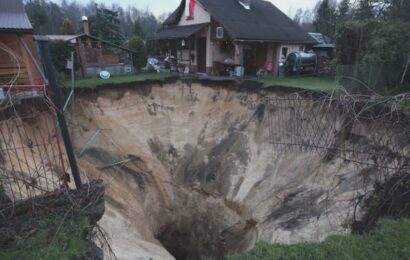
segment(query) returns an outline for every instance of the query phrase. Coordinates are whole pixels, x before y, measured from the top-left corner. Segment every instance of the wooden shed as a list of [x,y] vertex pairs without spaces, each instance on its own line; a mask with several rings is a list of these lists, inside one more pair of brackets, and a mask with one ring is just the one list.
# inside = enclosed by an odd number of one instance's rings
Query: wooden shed
[[0,83],[1,87],[18,86],[23,87],[44,86],[45,81],[38,59],[36,48],[34,42],[34,34],[32,26],[25,11],[24,5],[21,0],[0,0]]

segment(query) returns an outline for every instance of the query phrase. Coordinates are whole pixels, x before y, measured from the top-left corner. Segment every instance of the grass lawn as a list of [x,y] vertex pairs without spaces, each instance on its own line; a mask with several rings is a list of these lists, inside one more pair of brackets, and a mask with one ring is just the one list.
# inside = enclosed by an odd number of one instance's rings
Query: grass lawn
[[[99,78],[92,78],[76,80],[75,84],[76,88],[96,88],[99,86],[107,84],[120,84],[125,83],[140,82],[148,80],[163,80],[170,77],[175,76],[175,74],[169,73],[141,73],[141,74],[121,76],[114,76],[107,80],[103,80]],[[65,81],[64,84],[68,89],[71,85],[71,81]]]
[[300,76],[298,77],[293,77],[271,78],[267,78],[259,80],[260,82],[264,84],[264,87],[289,87],[305,89],[312,90],[329,91],[329,92],[339,87],[340,87],[333,78],[306,76]]
[[81,259],[85,259],[87,251],[87,242],[86,231],[89,226],[89,221],[87,216],[81,212],[74,211],[66,215],[60,215],[50,214],[46,216],[38,217],[29,217],[16,223],[0,227],[0,259],[5,260],[11,260],[20,259],[24,260],[35,259],[39,259],[52,260],[57,259],[62,260]]
[[341,235],[331,236],[322,243],[301,243],[293,245],[270,245],[266,243],[258,243],[255,249],[244,256],[236,256],[228,257],[228,260],[273,260],[277,259],[302,260],[308,259],[317,260],[326,260],[330,259],[335,260],[346,260],[350,259],[361,260],[373,259],[371,260],[400,259],[410,259],[410,219],[402,219],[400,220],[384,220],[380,222],[378,228],[369,234],[363,235]]

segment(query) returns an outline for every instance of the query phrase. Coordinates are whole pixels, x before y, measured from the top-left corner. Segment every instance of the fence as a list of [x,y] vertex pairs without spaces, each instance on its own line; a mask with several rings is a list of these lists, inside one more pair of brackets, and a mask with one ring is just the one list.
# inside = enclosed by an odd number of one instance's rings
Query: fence
[[351,93],[365,92],[370,93],[374,92],[379,93],[389,93],[392,87],[397,87],[403,80],[405,84],[408,80],[404,72],[405,68],[397,67],[397,65],[381,64],[357,64],[355,65],[339,65],[336,69],[336,81],[342,85]]
[[46,94],[45,87],[41,88],[26,88],[18,90],[14,89],[8,92],[0,107],[0,159],[1,163],[0,168],[0,210],[8,207],[16,203],[68,187],[69,176],[68,175],[68,164],[64,151],[64,147],[60,141],[60,132],[55,117],[54,109]]
[[[382,98],[378,99],[364,96],[345,96],[335,97],[328,95],[317,97],[296,94],[292,94],[285,97],[271,97],[264,99],[270,128],[270,142],[283,151],[309,152],[320,153],[325,159],[329,160],[336,156],[340,156],[344,160],[356,163],[365,167],[373,167],[390,172],[395,171],[410,170],[410,117],[403,114],[398,109],[404,101],[398,101],[394,98]],[[354,133],[361,132],[366,138]]]

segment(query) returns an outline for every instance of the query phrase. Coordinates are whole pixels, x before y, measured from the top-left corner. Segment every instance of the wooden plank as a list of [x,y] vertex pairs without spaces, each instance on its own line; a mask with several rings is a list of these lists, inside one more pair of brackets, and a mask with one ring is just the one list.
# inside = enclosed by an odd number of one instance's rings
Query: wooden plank
[[[14,64],[1,64],[0,62],[0,69],[11,69],[16,68],[18,67]],[[21,69],[22,68],[25,68],[24,64],[20,64]]]
[[[18,41],[20,48],[20,49],[22,53],[24,58],[24,62],[26,67],[29,68],[28,71],[28,75],[30,82],[30,84],[35,85],[36,83],[34,79],[34,77],[32,69],[32,64],[30,62],[31,58],[25,49],[21,41]],[[17,37],[19,37],[18,35]]]
[[[18,70],[17,68],[9,69],[1,69],[0,67],[0,75],[13,75],[17,74]],[[25,73],[27,73],[27,69],[25,68],[21,68],[20,70],[20,74]]]

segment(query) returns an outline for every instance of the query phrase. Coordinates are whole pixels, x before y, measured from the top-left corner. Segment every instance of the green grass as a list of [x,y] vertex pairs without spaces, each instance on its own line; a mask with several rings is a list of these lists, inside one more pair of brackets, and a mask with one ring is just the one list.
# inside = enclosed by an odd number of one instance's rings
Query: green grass
[[228,257],[229,260],[273,260],[277,259],[290,260],[306,260],[310,259],[315,260],[362,260],[373,259],[371,260],[402,259],[410,259],[410,219],[402,219],[400,220],[383,220],[373,232],[365,235],[339,235],[331,236],[322,243],[301,243],[293,245],[270,245],[263,242],[258,244],[251,252],[244,256],[236,256]]
[[60,216],[56,215],[49,215],[46,217],[29,218],[18,223],[18,225],[11,225],[0,229],[0,236],[4,236],[0,240],[0,259],[5,260],[12,260],[17,259],[26,260],[37,259],[52,260],[56,259],[61,260],[80,259],[84,259],[86,255],[87,249],[86,231],[89,225],[89,221],[87,216],[80,212],[76,211],[67,215]]
[[[141,74],[121,76],[114,76],[107,80],[103,80],[99,78],[91,78],[76,80],[75,84],[76,88],[96,88],[102,85],[111,84],[118,84],[138,82],[142,82],[148,80],[163,80],[170,77],[175,76],[175,74],[169,73],[141,73]],[[64,84],[67,88],[71,86],[71,81],[65,81]]]
[[340,87],[334,79],[325,77],[301,76],[296,77],[292,77],[272,78],[266,78],[258,81],[262,83],[264,87],[289,87],[305,89],[309,90],[330,91]]

